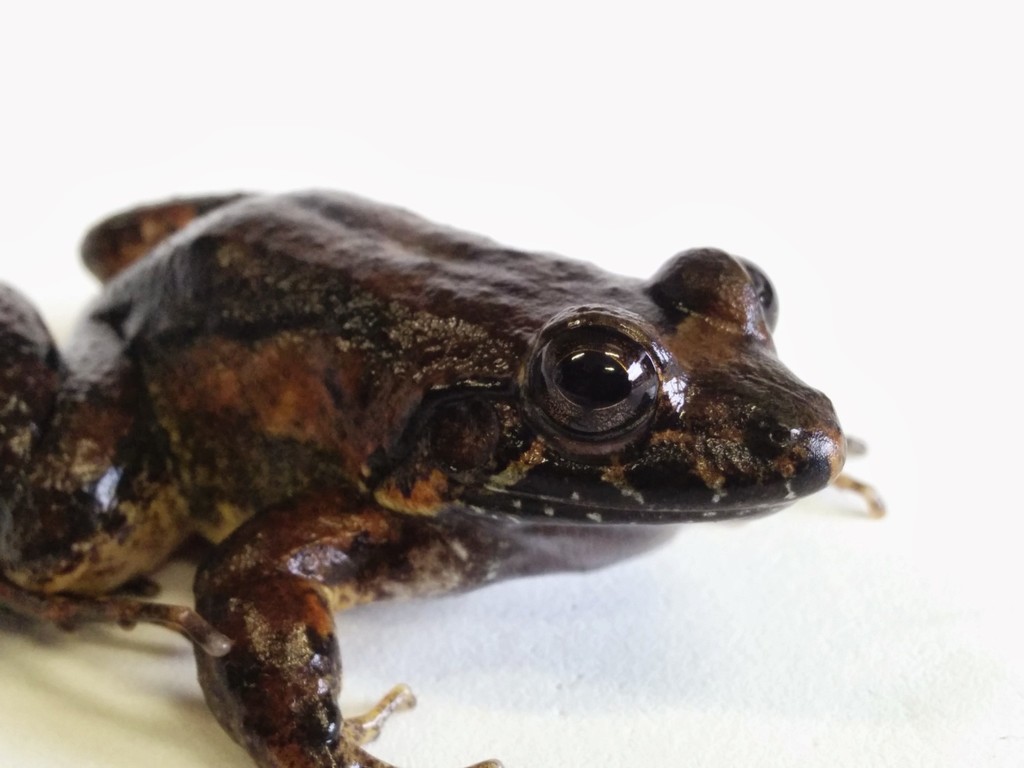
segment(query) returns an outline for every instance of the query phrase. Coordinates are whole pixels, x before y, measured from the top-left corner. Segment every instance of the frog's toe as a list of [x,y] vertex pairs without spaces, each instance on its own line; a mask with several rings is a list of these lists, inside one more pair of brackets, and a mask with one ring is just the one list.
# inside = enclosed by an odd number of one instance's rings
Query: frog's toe
[[416,697],[408,686],[401,684],[391,689],[373,708],[360,716],[345,718],[343,726],[343,732],[344,738],[361,746],[369,743],[378,738],[385,722],[396,712],[412,709],[416,704]]
[[[362,715],[345,719],[343,727],[343,741],[361,747],[373,741],[378,737],[385,722],[396,712],[409,710],[416,706],[416,697],[408,686],[401,684],[391,689],[374,707]],[[503,768],[503,764],[496,760],[489,760],[469,766],[469,768]],[[387,764],[377,761],[370,765],[382,768]],[[370,756],[363,756],[363,761]]]
[[[394,712],[412,709],[416,704],[415,696],[407,685],[397,685],[373,708],[363,715],[345,720],[344,731],[345,738],[361,746],[377,738],[384,723]],[[497,760],[487,760],[472,765],[467,768],[504,768],[503,763]]]
[[859,496],[867,506],[868,514],[875,519],[887,516],[887,510],[884,500],[875,488],[845,473],[836,477],[833,483],[834,487],[843,490],[852,492]]

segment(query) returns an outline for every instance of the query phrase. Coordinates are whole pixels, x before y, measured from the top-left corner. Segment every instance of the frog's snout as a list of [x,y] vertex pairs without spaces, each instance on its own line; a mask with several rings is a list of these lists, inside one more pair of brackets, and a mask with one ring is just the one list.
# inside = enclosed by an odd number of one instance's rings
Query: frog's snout
[[784,389],[780,389],[760,398],[759,417],[747,422],[744,437],[762,483],[776,486],[786,501],[812,494],[831,484],[843,469],[847,452],[846,441],[830,400],[818,391],[791,383]]
[[807,456],[806,461],[810,474],[815,475],[816,481],[815,485],[820,488],[831,483],[841,472],[845,463],[846,453],[846,441],[841,431],[837,428],[820,429],[810,432],[803,441],[803,449]]
[[841,472],[845,463],[847,450],[845,438],[834,417],[811,428],[790,428],[788,445],[776,462],[782,476],[792,475],[787,484],[788,491],[796,496],[809,495],[831,484]]

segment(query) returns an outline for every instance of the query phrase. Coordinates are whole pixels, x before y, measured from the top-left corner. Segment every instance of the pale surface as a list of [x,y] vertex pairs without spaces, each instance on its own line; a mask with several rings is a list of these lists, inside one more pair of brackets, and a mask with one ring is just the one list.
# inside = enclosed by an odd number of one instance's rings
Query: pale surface
[[[93,291],[73,252],[84,225],[115,208],[168,195],[237,189],[345,188],[519,245],[553,250],[645,276],[683,246],[714,244],[751,257],[773,278],[781,296],[780,355],[799,375],[831,395],[848,430],[868,440],[873,452],[849,468],[882,489],[893,513],[882,523],[862,518],[855,497],[828,492],[770,520],[689,528],[659,552],[597,574],[535,578],[448,600],[370,607],[342,619],[347,709],[361,709],[399,680],[419,693],[420,707],[391,721],[374,752],[404,768],[454,768],[495,756],[512,768],[646,764],[701,767],[1019,766],[1024,764],[1024,633],[1020,627],[1021,543],[1019,374],[1022,158],[1019,23],[994,4],[972,3],[969,15],[904,3],[857,4],[857,15],[831,16],[819,6],[704,4],[700,11],[668,17],[631,4],[629,14],[527,7],[492,18],[475,5],[316,14],[232,16],[179,3],[173,17],[132,10],[106,16],[102,2],[81,10],[8,11],[0,27],[4,120],[0,125],[0,278],[28,292],[60,330]],[[0,618],[0,768],[250,768],[247,759],[220,731],[201,701],[188,646],[167,632],[93,629],[70,636]],[[176,566],[165,599],[188,600],[188,573]]]

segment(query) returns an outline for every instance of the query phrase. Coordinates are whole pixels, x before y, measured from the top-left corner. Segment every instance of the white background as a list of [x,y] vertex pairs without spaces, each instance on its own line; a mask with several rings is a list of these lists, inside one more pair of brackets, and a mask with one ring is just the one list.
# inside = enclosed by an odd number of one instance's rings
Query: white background
[[[399,679],[418,690],[421,707],[392,721],[374,752],[404,768],[454,768],[498,756],[509,766],[1019,766],[1024,764],[1024,633],[1021,629],[1020,312],[1024,151],[1022,26],[1010,3],[825,3],[561,4],[279,4],[274,11],[191,3],[123,6],[93,2],[0,11],[0,278],[27,292],[61,333],[95,287],[77,262],[77,240],[88,223],[133,203],[187,193],[329,187],[359,192],[516,245],[559,251],[629,274],[647,275],[678,249],[708,243],[744,254],[772,275],[781,297],[780,355],[801,376],[831,395],[848,430],[868,440],[873,453],[849,468],[883,490],[892,512],[883,523],[863,518],[855,498],[827,492],[771,519],[743,525],[692,526],[664,550],[595,575],[535,578],[448,600],[367,608],[341,619],[348,711],[364,707]],[[15,768],[250,765],[204,710],[186,645],[164,632],[91,629],[72,636],[0,619],[0,766]],[[186,567],[171,573],[168,598],[189,599]]]

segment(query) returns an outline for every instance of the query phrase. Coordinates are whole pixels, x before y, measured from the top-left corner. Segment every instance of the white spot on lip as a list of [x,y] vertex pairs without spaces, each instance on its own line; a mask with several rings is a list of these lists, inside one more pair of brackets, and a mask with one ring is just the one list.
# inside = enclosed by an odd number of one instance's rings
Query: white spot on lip
[[459,540],[453,540],[448,543],[452,550],[459,559],[463,561],[467,561],[469,556],[468,550],[466,548]]
[[522,504],[521,500],[517,499],[513,499],[511,503],[512,503],[513,508],[514,508],[518,510],[522,508]]
[[580,500],[580,496],[578,492],[574,491],[573,491],[571,495],[571,500],[574,501],[578,502]]
[[601,514],[597,512],[591,512],[586,515],[587,518],[595,522],[602,522],[603,518]]
[[621,485],[619,488],[620,493],[624,496],[635,500],[640,504],[644,504],[644,498],[642,493],[629,486]]
[[545,505],[543,508],[543,512],[546,516],[553,517],[555,514],[555,509],[551,506]]

